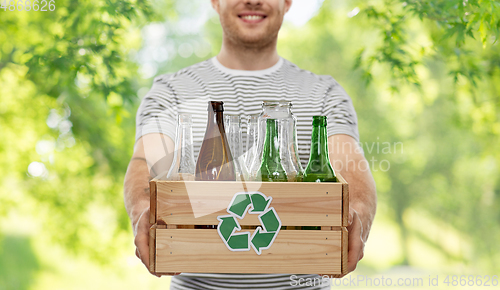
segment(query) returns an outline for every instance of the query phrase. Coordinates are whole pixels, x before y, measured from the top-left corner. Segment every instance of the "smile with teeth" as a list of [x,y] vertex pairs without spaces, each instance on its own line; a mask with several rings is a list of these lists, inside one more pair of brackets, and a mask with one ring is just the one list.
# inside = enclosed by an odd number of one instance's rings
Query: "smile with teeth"
[[259,20],[265,18],[264,16],[256,15],[245,15],[243,16],[239,16],[243,19],[248,20]]

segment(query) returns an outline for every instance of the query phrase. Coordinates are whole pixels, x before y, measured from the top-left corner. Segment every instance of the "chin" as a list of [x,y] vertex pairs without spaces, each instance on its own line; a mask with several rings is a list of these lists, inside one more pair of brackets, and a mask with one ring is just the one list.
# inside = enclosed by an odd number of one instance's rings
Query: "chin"
[[266,37],[265,37],[262,35],[252,35],[246,34],[248,35],[243,35],[239,37],[241,42],[248,43],[254,43],[256,44],[261,43],[266,41]]
[[262,46],[266,45],[275,38],[273,37],[269,37],[271,36],[269,32],[253,31],[246,31],[243,33],[239,33],[237,37],[239,41],[240,42],[248,46]]
[[241,39],[240,42],[244,47],[256,49],[254,48],[262,48],[267,47],[270,43],[271,42],[266,40],[268,39]]
[[233,42],[238,43],[243,46],[257,48],[266,46],[273,42],[276,38],[277,34],[279,31],[280,26],[276,25],[271,25],[268,23],[259,27],[256,26],[252,27],[246,27],[236,22],[228,23],[230,25],[223,25],[225,33]]

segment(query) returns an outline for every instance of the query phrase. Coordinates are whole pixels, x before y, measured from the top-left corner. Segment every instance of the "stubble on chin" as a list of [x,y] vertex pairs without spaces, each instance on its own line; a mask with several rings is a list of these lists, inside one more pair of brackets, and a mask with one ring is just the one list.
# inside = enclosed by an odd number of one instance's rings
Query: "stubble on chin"
[[276,41],[282,22],[275,20],[274,22],[267,26],[264,32],[260,32],[256,35],[252,35],[247,32],[245,33],[239,30],[237,24],[232,21],[225,21],[221,16],[221,24],[224,29],[224,36],[231,44],[236,46],[254,50],[255,49],[262,49],[267,47],[271,45]]

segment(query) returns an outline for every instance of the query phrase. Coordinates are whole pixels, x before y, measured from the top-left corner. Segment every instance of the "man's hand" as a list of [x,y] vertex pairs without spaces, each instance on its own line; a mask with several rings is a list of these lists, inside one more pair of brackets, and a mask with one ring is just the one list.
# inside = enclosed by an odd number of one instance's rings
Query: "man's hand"
[[364,254],[364,249],[366,240],[363,237],[363,229],[362,222],[359,215],[357,211],[350,206],[349,212],[348,227],[349,242],[348,247],[348,272],[351,272],[355,270],[358,262],[363,258]]
[[149,271],[149,232],[150,226],[149,222],[150,210],[150,192],[149,183],[152,178],[156,177],[155,170],[163,171],[170,166],[174,148],[174,142],[168,137],[161,134],[147,134],[139,139],[136,143],[133,155],[128,167],[124,182],[124,201],[126,209],[132,223],[134,235],[134,242],[136,246],[136,254]]
[[339,173],[349,183],[349,204],[348,233],[349,237],[348,254],[348,273],[355,270],[359,261],[364,257],[364,247],[369,235],[370,230],[375,216],[377,200],[376,189],[375,183],[369,169],[369,165],[363,154],[361,147],[351,136],[339,134],[340,135],[333,135],[329,137],[329,155],[332,165],[337,173]]
[[149,221],[150,209],[148,206],[141,214],[137,222],[133,226],[133,230],[135,238],[134,243],[136,247],[136,256],[140,259],[147,269],[149,269],[149,230],[150,226]]

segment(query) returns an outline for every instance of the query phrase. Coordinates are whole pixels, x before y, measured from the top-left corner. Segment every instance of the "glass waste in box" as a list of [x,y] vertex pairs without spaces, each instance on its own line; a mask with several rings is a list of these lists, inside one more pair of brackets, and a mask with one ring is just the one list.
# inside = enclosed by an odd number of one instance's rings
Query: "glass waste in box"
[[261,182],[195,181],[174,181],[152,180],[150,184],[151,203],[150,230],[150,272],[160,274],[168,274],[184,272],[197,273],[262,273],[317,274],[337,277],[347,273],[348,234],[346,229],[348,217],[348,185],[342,177],[338,175],[339,182],[331,183],[281,182]]

